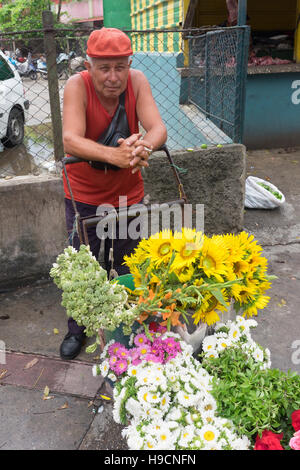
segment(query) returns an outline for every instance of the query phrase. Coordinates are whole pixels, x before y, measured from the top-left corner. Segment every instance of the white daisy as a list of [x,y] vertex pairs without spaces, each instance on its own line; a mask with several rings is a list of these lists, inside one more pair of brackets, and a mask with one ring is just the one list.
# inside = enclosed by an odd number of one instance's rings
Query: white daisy
[[181,418],[182,414],[181,410],[178,408],[172,407],[168,414],[168,419],[171,420],[179,420]]
[[253,358],[256,360],[254,361],[262,362],[264,360],[264,356],[263,352],[260,348],[256,348],[256,349],[253,353]]
[[217,351],[220,352],[224,350],[232,345],[232,341],[231,341],[227,338],[221,338],[218,340],[217,347]]
[[215,400],[212,396],[208,397],[201,403],[201,411],[206,412],[211,411],[215,412],[217,408],[217,404]]
[[108,375],[109,369],[109,362],[106,360],[105,360],[101,363],[100,368],[100,369],[102,377],[106,377]]
[[201,439],[204,443],[206,448],[207,444],[209,446],[216,445],[220,433],[216,427],[208,424],[203,426],[199,433],[199,435]]
[[156,440],[152,437],[148,435],[144,438],[143,447],[146,450],[152,450],[156,448],[157,444]]
[[183,427],[181,433],[180,438],[178,442],[179,446],[182,447],[186,448],[193,439],[195,436],[195,427],[192,425],[187,426]]
[[192,406],[194,405],[198,397],[193,394],[191,394],[183,390],[180,390],[177,395],[176,397],[178,401],[182,406],[188,408],[186,407]]
[[228,336],[229,338],[232,342],[236,342],[240,339],[241,333],[239,327],[235,325],[231,325],[233,326],[230,328]]

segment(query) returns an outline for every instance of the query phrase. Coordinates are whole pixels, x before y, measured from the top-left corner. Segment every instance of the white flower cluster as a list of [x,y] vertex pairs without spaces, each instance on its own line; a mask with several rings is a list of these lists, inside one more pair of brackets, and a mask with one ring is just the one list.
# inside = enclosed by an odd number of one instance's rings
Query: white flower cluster
[[226,324],[218,323],[215,329],[216,333],[212,335],[205,337],[202,344],[202,348],[205,358],[217,358],[226,348],[237,348],[242,350],[246,354],[248,358],[251,358],[260,365],[260,369],[266,369],[271,367],[270,352],[268,348],[264,349],[253,340],[251,336],[250,329],[257,326],[257,321],[249,319],[248,320],[241,316],[236,316],[235,320],[226,322]]
[[[229,420],[218,417],[216,412],[217,404],[210,392],[212,388],[210,376],[192,356],[193,348],[180,340],[182,352],[165,364],[144,361],[136,365],[130,365],[126,374],[114,388],[114,407],[113,414],[114,420],[118,423],[130,422],[129,426],[123,429],[123,434],[127,441],[129,449],[145,449],[150,450],[201,449],[247,450],[251,444],[245,436],[239,436]],[[173,334],[176,338],[180,339],[179,335]],[[98,370],[94,369],[95,375]]]
[[96,335],[100,327],[110,331],[114,330],[122,323],[128,334],[132,329],[130,328],[137,316],[133,308],[127,308],[126,304],[128,297],[125,287],[117,283],[108,281],[106,272],[99,264],[96,259],[92,254],[88,246],[81,245],[79,251],[71,247],[66,248],[63,253],[59,255],[50,272],[51,276],[58,287],[63,290],[62,300],[62,304],[66,309],[68,315],[75,319],[78,324],[85,326],[85,333],[89,336]]

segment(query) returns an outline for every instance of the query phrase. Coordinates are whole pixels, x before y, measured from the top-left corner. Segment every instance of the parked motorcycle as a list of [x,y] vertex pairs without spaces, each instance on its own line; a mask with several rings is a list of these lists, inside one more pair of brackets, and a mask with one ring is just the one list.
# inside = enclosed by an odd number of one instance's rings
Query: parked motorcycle
[[[74,57],[75,53],[73,51],[68,54],[64,53],[60,53],[57,58],[56,61],[57,70],[58,78],[61,79],[68,79],[69,77],[69,63],[72,57]],[[46,81],[48,79],[48,75],[46,59],[42,56],[37,62],[37,70]]]
[[33,80],[37,80],[37,70],[33,62],[31,55],[31,53],[29,53],[27,58],[24,62],[20,62],[17,60],[13,60],[12,62],[21,77],[28,77]]

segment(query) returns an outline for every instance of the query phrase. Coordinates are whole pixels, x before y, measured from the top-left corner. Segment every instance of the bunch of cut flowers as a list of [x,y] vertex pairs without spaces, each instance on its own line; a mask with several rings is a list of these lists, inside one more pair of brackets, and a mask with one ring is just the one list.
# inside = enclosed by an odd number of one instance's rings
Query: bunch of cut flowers
[[213,325],[220,320],[220,313],[226,312],[233,303],[236,311],[242,311],[244,316],[249,317],[257,314],[258,309],[263,309],[268,303],[269,297],[265,295],[265,291],[270,288],[272,276],[267,275],[267,259],[261,256],[262,249],[253,238],[245,232],[238,234],[216,235],[209,237],[193,229],[183,228],[181,232],[175,232],[164,230],[141,241],[131,256],[123,257],[133,276],[136,289],[131,293],[130,302],[137,302],[137,310],[140,314],[140,321],[158,316],[157,320],[163,325],[171,326],[182,325],[182,321],[189,323],[189,311],[195,325],[202,323]]
[[109,281],[107,277],[107,272],[99,264],[95,257],[91,252],[89,246],[81,245],[79,251],[70,246],[65,249],[63,253],[59,255],[50,272],[55,284],[63,291],[62,298],[62,304],[66,309],[67,315],[75,320],[77,324],[85,327],[85,332],[88,337],[96,336],[96,342],[87,348],[87,352],[94,352],[100,343],[98,332],[101,329],[113,331],[122,324],[127,334],[130,334],[132,325],[136,318],[136,313],[132,307],[128,304],[128,297],[125,287],[115,282]]
[[93,374],[107,377],[115,382],[113,417],[116,422],[127,426],[123,431],[123,436],[126,437],[129,449],[143,449],[150,450],[165,449],[169,450],[180,449],[222,449],[226,450],[237,449],[248,449],[250,442],[247,437],[241,435],[230,420],[221,418],[216,412],[217,404],[211,393],[212,386],[211,377],[192,356],[192,348],[181,340],[179,336],[154,323],[131,337],[131,348],[126,348],[121,344],[112,341],[106,345],[101,356],[102,364],[93,366]]

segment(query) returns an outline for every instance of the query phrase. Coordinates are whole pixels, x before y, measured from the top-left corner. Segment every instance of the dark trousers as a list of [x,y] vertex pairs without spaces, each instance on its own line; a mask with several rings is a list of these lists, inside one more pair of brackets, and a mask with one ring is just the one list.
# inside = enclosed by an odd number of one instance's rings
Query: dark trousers
[[[116,224],[116,234],[113,240],[113,256],[114,260],[113,267],[119,275],[121,275],[129,273],[129,268],[123,264],[124,260],[123,259],[124,255],[130,255],[139,243],[140,239],[129,239],[131,238],[122,239],[118,239],[119,227],[118,221]],[[96,225],[88,228],[87,231],[90,249],[93,255],[98,259],[102,241],[104,244],[104,258],[105,268],[109,274],[111,267],[111,263],[109,259],[109,253],[112,246],[112,240],[109,238],[102,240],[97,237]],[[71,200],[65,198],[66,223],[68,232],[69,242],[74,248],[78,250],[80,246],[80,241],[74,225],[75,215],[73,206]],[[76,202],[77,209],[81,217],[88,217],[96,215],[97,206]],[[84,327],[77,325],[74,319],[70,318],[68,320],[68,328],[70,333],[75,334],[83,333]]]

